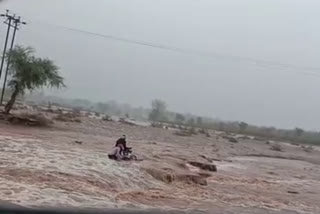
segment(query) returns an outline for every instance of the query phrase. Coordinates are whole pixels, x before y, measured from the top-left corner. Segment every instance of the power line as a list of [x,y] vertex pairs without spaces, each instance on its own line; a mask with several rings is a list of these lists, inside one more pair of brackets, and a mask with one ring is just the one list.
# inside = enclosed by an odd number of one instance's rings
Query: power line
[[44,24],[49,25],[54,27],[59,28],[70,31],[84,34],[92,36],[95,36],[117,41],[133,44],[145,46],[170,51],[181,53],[194,55],[199,56],[219,59],[231,61],[249,62],[263,67],[270,66],[275,66],[279,68],[294,70],[298,73],[302,73],[304,74],[320,76],[320,73],[314,71],[320,71],[320,67],[299,66],[292,64],[285,63],[254,58],[229,55],[212,53],[190,49],[176,47],[165,45],[136,40],[110,35],[94,32],[66,26],[47,23]]
[[320,71],[320,67],[299,66],[292,64],[279,62],[260,59],[230,55],[214,53],[210,53],[196,50],[192,49],[184,48],[177,47],[154,43],[136,40],[121,37],[99,33],[72,27],[62,26],[64,25],[58,25],[50,23],[35,19],[32,19],[36,22],[43,25],[62,29],[73,32],[85,34],[90,36],[94,36],[104,38],[111,40],[132,44],[150,47],[174,52],[192,55],[198,56],[218,59],[230,61],[248,62],[260,67],[271,67],[271,66],[283,69],[288,69],[286,70],[280,70],[290,73],[294,72],[295,73],[306,75],[310,75],[320,77],[320,72],[315,71]]

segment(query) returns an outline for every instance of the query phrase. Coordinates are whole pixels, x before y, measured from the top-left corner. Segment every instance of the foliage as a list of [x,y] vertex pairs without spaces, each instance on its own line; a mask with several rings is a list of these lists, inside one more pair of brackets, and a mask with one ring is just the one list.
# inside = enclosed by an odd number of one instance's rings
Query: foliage
[[242,129],[239,125],[242,123],[232,122],[219,121],[211,119],[207,120],[202,126],[202,128],[209,129],[231,133],[236,133],[254,136],[257,138],[261,138],[267,140],[286,141],[309,144],[320,145],[320,132],[305,131],[301,129],[291,129],[293,130],[285,129],[277,129],[274,127],[270,127],[256,126],[247,124],[247,125],[242,124]]
[[304,132],[304,130],[300,128],[295,128],[295,130],[294,130],[297,137],[303,136],[302,135]]
[[153,100],[151,105],[152,107],[151,111],[149,115],[149,120],[154,121],[166,121],[167,119],[166,115],[167,111],[166,103],[164,101],[157,99],[155,100]]
[[62,77],[58,73],[58,68],[52,61],[48,59],[38,58],[34,56],[34,50],[29,47],[25,48],[20,46],[17,46],[6,54],[7,64],[10,59],[9,74],[9,78],[8,85],[12,92],[11,98],[5,107],[5,113],[8,114],[13,106],[18,95],[23,95],[27,90],[30,91],[47,86],[51,87],[60,88],[65,86]]
[[106,103],[102,103],[100,102],[95,105],[95,110],[100,113],[105,113],[109,110],[110,106]]
[[192,116],[192,118],[190,118],[187,122],[188,125],[193,126],[195,125],[195,120]]
[[203,121],[202,117],[197,117],[196,121],[197,119],[197,125],[201,126],[203,122]]
[[240,122],[239,124],[240,132],[244,132],[248,126],[248,124],[244,122]]
[[176,112],[175,118],[175,122],[179,124],[182,124],[185,120],[185,116],[183,114],[177,113]]

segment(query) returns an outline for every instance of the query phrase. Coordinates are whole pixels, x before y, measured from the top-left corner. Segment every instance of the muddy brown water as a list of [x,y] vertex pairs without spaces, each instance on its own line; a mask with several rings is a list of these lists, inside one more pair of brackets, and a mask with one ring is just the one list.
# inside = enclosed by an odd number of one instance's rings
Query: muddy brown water
[[[190,137],[175,136],[173,131],[147,127],[131,126],[114,122],[103,122],[98,120],[83,118],[81,124],[63,123],[57,122],[50,129],[40,129],[0,124],[0,199],[26,207],[61,207],[111,209],[128,209],[176,211],[193,211],[213,213],[298,213],[317,213],[319,209],[317,198],[320,193],[319,186],[319,166],[311,161],[319,158],[317,151],[313,153],[306,153],[299,147],[284,147],[285,153],[276,153],[269,150],[269,146],[263,142],[253,141],[241,141],[237,144],[233,144],[222,139],[216,139],[215,132],[209,133],[214,137],[208,138],[201,135]],[[195,168],[188,167],[187,162],[192,161],[208,162],[204,157],[211,157],[219,161],[214,161],[218,168],[218,172],[205,172],[210,174],[206,186],[198,185],[187,179],[174,179],[170,184],[158,178],[165,175],[159,174],[155,177],[147,172],[156,169],[162,172],[171,173],[178,178],[190,174],[204,173]],[[113,146],[115,141],[123,133],[127,133],[129,144],[134,147],[134,151],[139,157],[143,157],[144,161],[125,163],[111,161],[107,159],[106,154]],[[81,139],[82,146],[73,142]],[[300,160],[288,159],[294,156]],[[262,156],[252,156],[252,154],[262,154]],[[288,158],[271,158],[282,156]]]

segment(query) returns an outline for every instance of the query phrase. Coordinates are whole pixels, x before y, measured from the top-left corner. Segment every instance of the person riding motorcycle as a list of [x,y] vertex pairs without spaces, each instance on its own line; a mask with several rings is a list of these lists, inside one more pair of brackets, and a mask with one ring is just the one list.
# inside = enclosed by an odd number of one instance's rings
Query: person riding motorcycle
[[123,149],[121,149],[120,153],[125,156],[128,151],[131,151],[132,148],[131,147],[127,147],[126,135],[122,135],[122,137],[117,140],[115,146],[122,145],[123,147]]
[[132,148],[126,146],[126,137],[124,134],[122,137],[117,140],[115,146],[112,151],[112,152],[108,154],[108,156],[110,159],[117,160],[125,160],[123,161],[137,160],[137,159],[136,155],[132,154]]
[[126,143],[126,135],[123,135],[122,137],[117,140],[115,146],[122,145],[123,145],[124,149],[128,148],[126,146],[127,141]]

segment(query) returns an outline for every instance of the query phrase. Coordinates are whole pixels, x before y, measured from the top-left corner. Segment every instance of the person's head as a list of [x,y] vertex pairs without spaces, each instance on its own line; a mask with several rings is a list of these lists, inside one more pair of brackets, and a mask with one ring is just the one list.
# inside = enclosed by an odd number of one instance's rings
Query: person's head
[[126,135],[122,135],[121,139],[122,137],[122,139],[126,139]]

